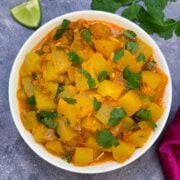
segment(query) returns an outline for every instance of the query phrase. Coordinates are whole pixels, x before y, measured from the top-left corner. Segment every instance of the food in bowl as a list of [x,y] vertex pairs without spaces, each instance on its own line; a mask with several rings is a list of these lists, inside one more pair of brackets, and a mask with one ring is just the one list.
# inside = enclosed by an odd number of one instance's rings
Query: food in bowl
[[163,98],[168,79],[158,66],[153,56],[153,52],[152,48],[132,31],[108,22],[96,20],[90,20],[80,19],[74,22],[64,19],[61,25],[50,32],[26,56],[19,72],[19,87],[17,94],[20,116],[25,129],[31,132],[36,142],[41,144],[51,153],[61,158],[78,166],[85,166],[111,160],[123,163],[134,153],[137,148],[141,148],[156,127],[156,123],[162,115],[164,110],[163,105]]

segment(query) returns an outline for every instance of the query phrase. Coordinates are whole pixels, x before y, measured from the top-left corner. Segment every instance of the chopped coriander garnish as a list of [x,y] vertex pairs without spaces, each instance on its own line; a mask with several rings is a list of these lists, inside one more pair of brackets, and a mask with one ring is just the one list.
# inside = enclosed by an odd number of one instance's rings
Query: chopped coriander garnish
[[98,130],[96,133],[96,140],[98,144],[99,145],[103,147],[104,148],[109,148],[113,146],[115,146],[115,147],[119,145],[119,142],[113,135],[109,130],[105,129],[101,130]]
[[58,97],[60,93],[64,91],[64,87],[60,84],[59,84],[57,89],[56,96],[55,95],[56,99]]
[[70,21],[66,19],[64,19],[62,23],[60,28],[58,29],[57,30],[53,38],[55,39],[53,40],[58,40],[62,35],[64,32],[64,31],[68,29],[70,24]]
[[115,63],[121,59],[122,56],[123,58],[124,54],[124,49],[123,48],[118,51],[115,51],[113,58],[113,62]]
[[124,31],[125,38],[126,37],[133,40],[134,39],[136,38],[136,34],[132,31],[131,30],[128,30]]
[[61,28],[64,29],[69,29],[70,21],[66,19],[64,19],[61,25]]
[[151,111],[150,111],[146,109],[142,109],[136,113],[135,116],[136,120],[140,121],[144,121],[148,123],[149,126],[153,129],[157,127],[157,125],[152,121],[151,116]]
[[136,59],[138,62],[143,61],[145,61],[145,55],[142,53],[140,53]]
[[126,49],[132,53],[133,54],[134,54],[138,51],[139,45],[135,42],[127,42],[126,45]]
[[149,62],[148,62],[147,66],[147,70],[151,71],[156,63],[155,61],[151,61]]
[[77,100],[73,98],[62,98],[69,104],[76,104],[77,102]]
[[80,65],[82,63],[82,59],[81,58],[76,52],[72,51],[71,51],[67,54],[69,59],[74,65]]
[[93,99],[93,107],[95,111],[98,111],[101,107],[102,103],[100,101],[99,102],[95,96]]
[[125,111],[121,108],[115,108],[115,110],[114,108],[110,114],[110,117],[108,123],[109,126],[112,127],[116,126],[122,118],[124,118],[126,115]]
[[57,117],[57,112],[42,111],[41,110],[38,114],[37,112],[37,119],[43,124],[47,127],[52,129],[56,130],[57,126],[58,125],[56,121],[53,120]]
[[141,73],[136,73],[129,71],[128,67],[126,67],[123,72],[123,77],[126,81],[126,85],[128,89],[134,89],[139,90],[141,85]]
[[146,121],[149,126],[154,130],[157,126],[156,123],[155,123],[151,120],[147,120],[149,121]]
[[91,32],[90,31],[86,29],[87,30],[83,30],[81,33],[81,35],[86,42],[86,43],[90,43],[91,41]]
[[98,81],[101,82],[107,78],[109,77],[109,75],[107,71],[102,71],[98,76]]
[[92,77],[86,70],[82,69],[81,68],[79,72],[87,79],[87,82],[90,89],[92,89],[96,87],[96,82],[94,78],[92,78]]
[[63,159],[67,161],[69,164],[72,160],[73,155],[71,153],[67,153],[63,155],[62,158]]
[[57,29],[57,30],[53,38],[55,39],[53,40],[57,40],[61,37],[65,30],[63,29]]
[[26,104],[29,105],[33,106],[36,105],[36,100],[34,95],[29,97],[26,99]]
[[151,120],[151,111],[144,109],[142,109],[135,114],[135,118],[138,120]]

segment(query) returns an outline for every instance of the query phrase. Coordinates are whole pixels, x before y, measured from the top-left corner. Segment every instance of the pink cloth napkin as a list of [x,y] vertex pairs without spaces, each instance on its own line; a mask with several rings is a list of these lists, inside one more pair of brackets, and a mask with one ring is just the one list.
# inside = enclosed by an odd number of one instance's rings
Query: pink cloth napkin
[[159,152],[160,158],[164,173],[166,179],[169,180],[180,180],[180,109],[178,109],[175,118],[169,126],[161,142],[160,141]]

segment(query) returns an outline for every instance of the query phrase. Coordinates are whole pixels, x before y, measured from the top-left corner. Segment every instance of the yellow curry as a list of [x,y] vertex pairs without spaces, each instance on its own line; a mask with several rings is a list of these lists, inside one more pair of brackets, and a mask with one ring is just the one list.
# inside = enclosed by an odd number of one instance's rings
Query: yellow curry
[[41,144],[51,153],[61,158],[78,166],[85,166],[95,164],[102,161],[113,160],[122,163],[128,159],[134,152],[137,148],[141,148],[156,127],[156,123],[163,113],[163,97],[168,78],[159,68],[153,56],[153,52],[152,48],[138,37],[135,32],[123,28],[107,22],[97,21],[89,21],[81,19],[74,22],[64,19],[61,25],[52,30],[32,51],[27,54],[21,67],[19,74],[19,88],[17,94],[21,119],[24,126],[33,136],[36,142]]

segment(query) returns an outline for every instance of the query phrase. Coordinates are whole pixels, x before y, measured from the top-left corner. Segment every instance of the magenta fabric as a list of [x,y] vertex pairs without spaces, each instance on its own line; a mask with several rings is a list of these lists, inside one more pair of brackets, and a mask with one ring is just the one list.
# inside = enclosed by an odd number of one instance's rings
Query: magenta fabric
[[180,109],[178,109],[175,118],[171,123],[167,129],[163,138],[161,142],[160,141],[159,152],[161,162],[165,177],[168,180],[180,180]]

